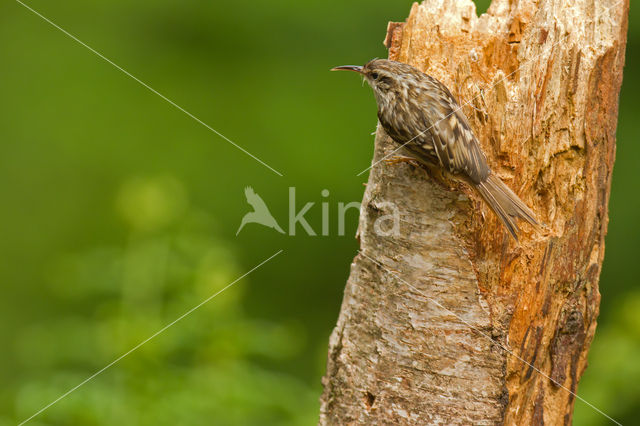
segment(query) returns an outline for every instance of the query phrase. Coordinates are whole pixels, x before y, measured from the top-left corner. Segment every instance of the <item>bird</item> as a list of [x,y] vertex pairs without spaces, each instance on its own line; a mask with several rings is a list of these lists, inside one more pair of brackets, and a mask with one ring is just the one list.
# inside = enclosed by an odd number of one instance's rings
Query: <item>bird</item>
[[380,124],[391,139],[400,145],[407,157],[428,169],[467,183],[476,190],[501,221],[517,242],[519,232],[518,221],[523,220],[531,224],[537,231],[541,227],[533,211],[490,169],[485,156],[467,118],[455,98],[443,83],[408,64],[384,59],[374,59],[362,66],[354,65],[345,65],[332,68],[332,71],[342,70],[351,71],[361,74],[373,90],[377,104],[377,114]]
[[253,207],[254,211],[245,214],[241,221],[241,223],[236,233],[236,237],[244,226],[249,223],[257,223],[274,229],[283,234],[285,233],[278,224],[274,217],[271,214],[263,199],[254,191],[252,187],[249,186],[245,188],[245,196],[248,203]]

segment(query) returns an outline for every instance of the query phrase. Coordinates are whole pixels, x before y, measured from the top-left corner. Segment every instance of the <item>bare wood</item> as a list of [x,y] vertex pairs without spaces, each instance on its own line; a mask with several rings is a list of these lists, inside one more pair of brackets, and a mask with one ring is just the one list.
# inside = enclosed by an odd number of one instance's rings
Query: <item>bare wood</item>
[[[379,161],[395,149],[394,143],[378,128],[373,166],[363,199],[359,229],[361,253],[354,259],[336,329],[331,336],[319,424],[570,424],[578,381],[586,366],[587,352],[595,331],[600,296],[598,286],[608,219],[607,207],[615,152],[615,133],[627,31],[628,0],[599,2],[534,0],[494,0],[487,14],[477,17],[471,0],[440,0],[414,4],[406,23],[390,23],[386,41],[390,58],[412,64],[444,82],[458,98],[487,155],[492,169],[535,211],[548,228],[542,236],[525,227],[520,246],[513,241],[497,219],[470,189],[459,185],[452,191],[409,164],[391,165]],[[402,214],[399,235],[382,236],[373,229],[377,218],[391,213],[394,204]]]

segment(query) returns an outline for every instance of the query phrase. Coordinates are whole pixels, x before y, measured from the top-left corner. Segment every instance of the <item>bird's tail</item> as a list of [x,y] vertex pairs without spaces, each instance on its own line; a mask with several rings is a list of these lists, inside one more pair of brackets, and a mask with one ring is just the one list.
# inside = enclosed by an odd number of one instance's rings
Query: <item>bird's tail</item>
[[523,219],[533,225],[536,230],[540,230],[540,224],[537,220],[533,211],[523,202],[519,198],[500,178],[491,173],[486,180],[475,187],[479,193],[504,224],[516,241],[518,240],[519,229],[517,225],[517,220]]

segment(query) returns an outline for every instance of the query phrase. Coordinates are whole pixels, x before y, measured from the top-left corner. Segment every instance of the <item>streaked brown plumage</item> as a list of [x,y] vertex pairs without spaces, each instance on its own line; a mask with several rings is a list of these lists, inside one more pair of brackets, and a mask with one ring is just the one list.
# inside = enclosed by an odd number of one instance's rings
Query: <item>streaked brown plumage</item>
[[490,170],[484,155],[466,117],[455,99],[446,86],[434,78],[409,65],[389,60],[375,59],[362,66],[339,66],[333,70],[348,70],[360,73],[373,89],[378,107],[378,118],[386,133],[396,142],[401,145],[407,154],[429,168],[436,168],[468,183],[475,188],[501,220],[513,237],[517,240],[519,231],[516,221],[522,219],[537,227],[538,223],[533,212]]

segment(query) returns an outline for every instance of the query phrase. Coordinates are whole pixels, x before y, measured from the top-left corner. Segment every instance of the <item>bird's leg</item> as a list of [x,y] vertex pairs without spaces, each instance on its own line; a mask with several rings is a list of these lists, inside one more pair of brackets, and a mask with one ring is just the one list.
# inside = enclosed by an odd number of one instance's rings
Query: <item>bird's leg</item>
[[384,160],[384,162],[388,165],[394,165],[402,163],[408,163],[415,167],[422,167],[422,165],[419,161],[412,157],[406,156],[394,156],[392,157]]
[[424,170],[430,178],[442,186],[451,191],[458,189],[451,184],[451,180],[442,169],[434,167],[430,167],[424,164],[415,158],[408,156],[404,156],[394,156],[384,160],[387,165],[394,165],[402,163],[408,163],[417,168]]
[[453,185],[455,185],[455,181],[452,176],[447,174],[444,169],[440,167],[434,166],[423,165],[423,168],[426,172],[430,179],[447,190],[452,191],[458,189]]

